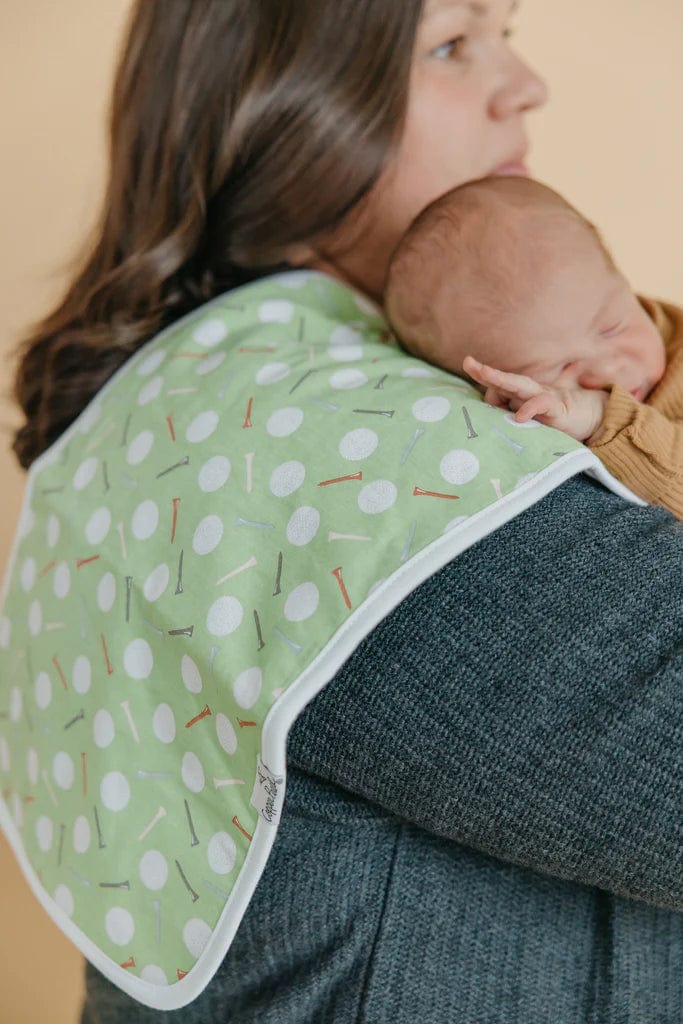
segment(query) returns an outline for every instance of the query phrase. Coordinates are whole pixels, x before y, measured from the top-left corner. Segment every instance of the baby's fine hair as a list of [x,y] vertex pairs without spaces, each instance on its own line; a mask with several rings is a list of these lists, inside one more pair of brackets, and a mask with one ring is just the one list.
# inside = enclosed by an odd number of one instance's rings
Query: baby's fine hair
[[[568,229],[585,233],[587,240],[601,249],[610,268],[615,265],[596,228],[560,195],[549,187],[530,178],[501,176],[478,180],[454,189],[433,202],[414,221],[394,252],[390,267],[385,298],[387,314],[402,343],[411,353],[436,363],[445,330],[457,332],[463,356],[487,324],[499,324],[535,297],[562,256],[561,241]],[[448,367],[458,371],[461,366]]]

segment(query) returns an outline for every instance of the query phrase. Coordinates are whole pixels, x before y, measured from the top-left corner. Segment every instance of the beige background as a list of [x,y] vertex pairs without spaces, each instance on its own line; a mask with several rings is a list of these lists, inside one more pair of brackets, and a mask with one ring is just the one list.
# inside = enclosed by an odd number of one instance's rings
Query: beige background
[[[683,3],[673,0],[524,0],[516,44],[550,80],[552,103],[547,111],[532,118],[533,166],[537,175],[559,189],[599,226],[622,267],[638,290],[683,302],[683,191],[680,187],[683,158],[683,134],[678,129],[683,82],[680,52],[683,41]],[[28,323],[45,312],[64,279],[64,268],[94,216],[104,173],[105,111],[114,55],[129,0],[0,0],[0,108],[1,138],[0,251],[2,395],[10,388],[12,347]],[[25,886],[4,843],[0,839],[0,878],[3,926],[0,936],[0,1024],[75,1024],[80,993],[81,958],[55,928]],[[6,447],[16,415],[4,400],[0,404],[0,566],[4,566],[21,499],[23,479]]]

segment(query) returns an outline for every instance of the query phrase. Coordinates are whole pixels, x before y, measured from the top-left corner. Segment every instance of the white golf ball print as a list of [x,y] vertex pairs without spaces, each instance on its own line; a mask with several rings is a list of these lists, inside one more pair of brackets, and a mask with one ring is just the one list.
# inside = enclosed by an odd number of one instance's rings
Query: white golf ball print
[[215,601],[209,608],[207,616],[207,631],[215,637],[223,637],[231,634],[239,627],[243,619],[243,607],[238,599],[230,596],[224,596]]
[[284,616],[290,622],[300,622],[309,619],[317,610],[320,598],[319,591],[315,583],[311,581],[301,584],[292,590],[285,601],[284,610]]
[[220,319],[213,317],[205,320],[196,327],[192,334],[193,340],[202,347],[208,348],[212,348],[216,346],[228,336],[228,329],[225,323]]
[[245,710],[251,709],[257,701],[260,695],[262,686],[262,671],[260,667],[254,666],[241,672],[235,679],[232,686],[234,698],[239,707]]
[[217,874],[224,875],[230,873],[235,865],[237,850],[236,845],[231,836],[226,832],[217,832],[210,838],[207,849],[207,860],[212,871]]
[[379,445],[379,438],[375,431],[368,428],[359,428],[349,432],[343,436],[339,444],[338,449],[341,456],[348,461],[361,461],[372,455]]
[[449,484],[462,486],[471,482],[477,477],[480,471],[480,464],[477,456],[466,450],[460,449],[451,451],[444,455],[440,463],[440,472],[443,479]]
[[364,486],[358,496],[358,504],[361,511],[371,515],[381,514],[391,508],[396,503],[398,492],[394,482],[387,480],[378,480]]

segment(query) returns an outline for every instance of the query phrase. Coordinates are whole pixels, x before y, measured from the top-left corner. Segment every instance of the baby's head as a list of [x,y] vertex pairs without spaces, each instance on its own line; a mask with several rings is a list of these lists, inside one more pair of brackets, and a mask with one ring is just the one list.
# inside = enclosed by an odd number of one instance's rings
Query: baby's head
[[461,375],[464,357],[470,355],[501,370],[530,375],[541,383],[603,388],[616,382],[642,400],[663,375],[666,357],[661,337],[607,251],[594,227],[553,190],[529,178],[493,177],[461,186],[437,200],[417,218],[394,253],[385,297],[388,315],[404,346],[414,354]]

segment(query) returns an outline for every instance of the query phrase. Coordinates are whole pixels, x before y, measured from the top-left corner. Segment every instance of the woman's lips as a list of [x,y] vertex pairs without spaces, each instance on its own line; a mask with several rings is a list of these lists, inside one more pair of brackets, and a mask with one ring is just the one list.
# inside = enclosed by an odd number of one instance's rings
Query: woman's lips
[[529,177],[531,172],[523,160],[516,160],[503,165],[492,172],[493,176],[518,176]]

